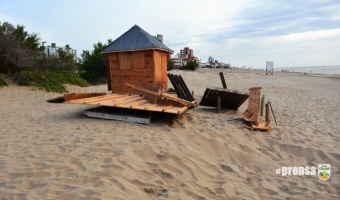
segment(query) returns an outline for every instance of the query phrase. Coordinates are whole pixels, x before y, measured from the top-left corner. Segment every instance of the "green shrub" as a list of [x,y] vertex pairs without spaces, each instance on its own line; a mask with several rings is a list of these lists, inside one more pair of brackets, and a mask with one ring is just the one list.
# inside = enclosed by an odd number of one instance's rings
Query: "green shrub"
[[170,60],[169,61],[167,67],[167,71],[169,71],[174,69],[175,65],[174,61]]
[[72,71],[41,71],[43,70],[29,71],[25,70],[19,72],[14,75],[14,79],[19,85],[32,86],[37,88],[41,90],[51,91],[60,93],[67,92],[66,88],[65,88],[64,84],[69,83],[69,84],[78,85],[82,87],[85,87],[90,85],[84,80],[76,73]]
[[8,86],[7,82],[0,76],[0,87],[7,86]]
[[193,70],[193,71],[197,69],[199,66],[199,64],[195,61],[189,61],[185,64],[187,65],[182,66],[181,69],[186,70]]

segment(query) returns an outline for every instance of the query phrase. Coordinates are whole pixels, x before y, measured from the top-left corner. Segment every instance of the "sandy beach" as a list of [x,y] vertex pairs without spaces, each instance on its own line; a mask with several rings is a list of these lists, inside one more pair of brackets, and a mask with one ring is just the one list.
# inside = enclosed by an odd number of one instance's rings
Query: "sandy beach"
[[[278,125],[271,123],[273,130],[269,132],[250,131],[242,126],[240,121],[234,119],[241,115],[247,108],[247,101],[236,112],[232,110],[224,110],[217,114],[213,108],[198,107],[186,113],[179,119],[172,121],[163,119],[154,121],[151,125],[143,125],[134,123],[88,118],[83,115],[83,111],[94,106],[46,103],[47,100],[61,95],[35,90],[29,87],[12,86],[0,88],[0,199],[191,199],[195,200],[226,199],[335,199],[340,198],[340,147],[340,75],[330,75],[276,72],[273,76],[266,76],[264,71],[219,69],[201,69],[197,71],[189,71],[171,70],[172,73],[182,75],[190,90],[194,90],[196,101],[200,101],[206,87],[222,87],[218,73],[223,70],[229,89],[247,92],[250,87],[259,86],[263,88],[261,91],[272,104]],[[283,176],[275,171],[285,166],[304,166],[317,167],[319,164],[331,164],[331,177],[327,180],[321,180],[318,176],[298,175]],[[68,86],[69,92],[107,92],[107,85],[84,87]]]

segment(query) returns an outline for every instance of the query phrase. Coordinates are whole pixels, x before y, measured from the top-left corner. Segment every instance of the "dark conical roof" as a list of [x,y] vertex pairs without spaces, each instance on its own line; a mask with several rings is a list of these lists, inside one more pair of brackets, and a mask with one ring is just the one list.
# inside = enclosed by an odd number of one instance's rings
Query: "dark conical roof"
[[123,34],[102,50],[102,53],[118,52],[123,51],[132,51],[150,49],[158,49],[166,51],[173,53],[173,51],[161,42],[155,37],[151,35],[145,31],[137,25],[135,25]]

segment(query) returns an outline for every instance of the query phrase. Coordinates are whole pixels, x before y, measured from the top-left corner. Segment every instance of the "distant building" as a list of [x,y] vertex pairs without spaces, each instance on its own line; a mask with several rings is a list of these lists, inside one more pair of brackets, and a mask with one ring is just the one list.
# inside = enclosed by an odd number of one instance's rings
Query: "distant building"
[[186,58],[192,58],[194,57],[193,53],[193,49],[189,49],[189,47],[186,47],[182,50],[180,50],[180,57],[185,59]]
[[211,56],[208,58],[208,62],[212,64],[216,63],[215,62],[214,58]]
[[58,55],[56,44],[57,43],[51,43],[51,46],[47,46],[45,50],[45,55],[46,53],[47,57],[57,57]]
[[70,48],[71,47],[67,44],[66,46],[62,48],[64,52],[65,51],[68,55],[69,54],[73,55],[75,60],[77,59],[77,50]]
[[179,68],[184,65],[183,60],[182,58],[171,58],[171,59],[174,63],[174,67],[177,68]]
[[180,53],[177,53],[175,57],[170,59],[174,62],[175,68],[179,68],[184,65],[189,61],[197,61],[195,62],[200,63],[200,60],[196,57],[195,57],[193,53],[193,49],[188,48],[190,47],[185,47],[184,49],[180,50]]
[[45,49],[45,53],[47,57],[58,57],[58,50],[61,49],[68,54],[72,55],[74,56],[74,60],[78,59],[77,58],[77,51],[75,49],[69,48],[71,47],[67,44],[66,46],[62,47],[58,47],[57,48],[56,43],[51,43],[51,46],[47,46]]
[[208,63],[200,63],[199,66],[200,68],[204,68],[208,66],[211,66],[210,63],[206,62]]

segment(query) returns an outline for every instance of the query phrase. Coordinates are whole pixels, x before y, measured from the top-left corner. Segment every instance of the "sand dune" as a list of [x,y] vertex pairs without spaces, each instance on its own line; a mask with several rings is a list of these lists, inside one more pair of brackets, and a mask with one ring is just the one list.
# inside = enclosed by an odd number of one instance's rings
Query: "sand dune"
[[[298,73],[277,73],[273,76],[266,76],[260,71],[244,71],[220,69],[201,69],[194,72],[174,70],[171,72],[182,75],[189,88],[195,92],[195,97],[200,100],[206,87],[221,86],[218,73],[223,70],[229,88],[247,93],[249,87],[261,86],[267,100],[271,101],[278,121],[278,127],[272,122],[273,131],[269,132],[250,131],[242,127],[241,122],[235,119],[246,109],[247,103],[241,106],[238,112],[227,110],[217,114],[213,109],[199,107],[186,113],[181,119],[170,121],[164,119],[155,121],[150,125],[141,125],[127,122],[93,119],[83,116],[82,112],[92,106],[79,105],[51,104],[45,101],[59,94],[33,90],[28,87],[9,86],[0,89],[0,199],[199,199],[335,199],[340,197],[339,165],[340,161],[339,139],[340,129],[340,76],[306,75]],[[282,176],[275,173],[277,168],[285,166],[316,166],[320,164],[331,164],[331,177],[325,181],[321,180],[316,176]],[[106,92],[106,85],[83,88],[68,86],[71,92]]]

